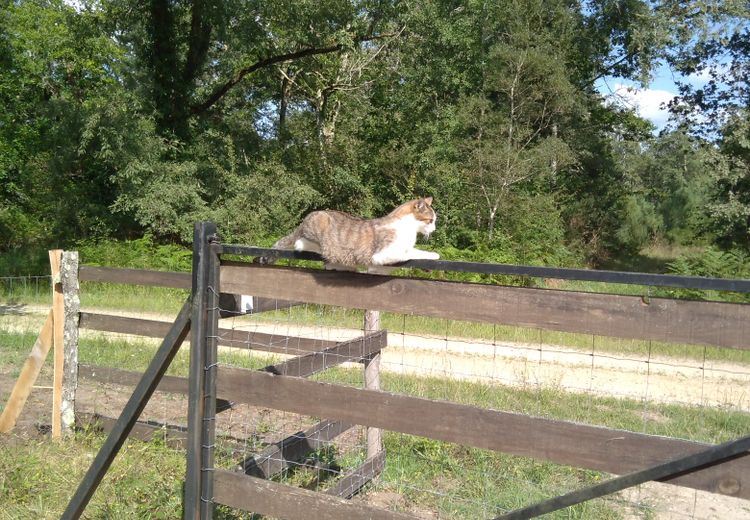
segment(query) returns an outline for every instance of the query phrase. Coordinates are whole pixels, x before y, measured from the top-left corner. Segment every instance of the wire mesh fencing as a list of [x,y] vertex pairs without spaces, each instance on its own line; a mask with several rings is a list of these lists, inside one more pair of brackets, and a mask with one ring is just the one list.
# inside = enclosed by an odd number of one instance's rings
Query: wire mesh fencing
[[[379,322],[387,334],[387,346],[380,355],[380,387],[387,392],[581,424],[715,444],[740,436],[750,427],[750,358],[741,350],[551,331],[384,312]],[[567,492],[607,477],[607,473],[406,434],[386,431],[384,435],[385,461],[383,469],[356,498],[367,503],[428,518],[489,518],[544,498]],[[236,348],[245,348],[242,355],[257,358],[254,367],[269,366],[309,352],[306,342],[320,341],[320,348],[363,336],[363,311],[307,303],[287,308],[279,301],[280,310],[222,320],[227,347],[220,354],[220,362],[231,367],[250,367],[251,361],[237,358]],[[668,484],[651,483],[577,507],[572,514],[582,518],[730,518],[748,510],[746,501]],[[287,469],[273,478],[324,492],[365,459],[366,447],[363,427],[342,437],[325,441],[310,457],[291,463],[280,453],[275,463]],[[271,443],[311,428],[320,418],[260,408],[260,415],[251,418],[242,437],[258,440],[245,446],[244,460],[257,456]],[[309,376],[313,381],[363,388],[363,366],[348,362]],[[269,358],[250,349],[262,338],[277,349],[276,357]],[[664,323],[665,328],[685,326],[678,323]],[[648,454],[643,454],[643,466],[649,465]],[[467,429],[483,427],[479,424],[466,424]]]
[[[596,317],[601,334],[583,334],[426,316],[414,313],[381,312],[380,328],[386,332],[379,358],[379,386],[383,392],[552,420],[713,444],[750,432],[750,357],[747,350],[663,341],[626,339],[607,334],[607,316]],[[462,444],[384,430],[382,434],[384,457],[352,500],[421,518],[492,518],[507,511],[608,478],[606,472]],[[341,485],[368,460],[368,428],[327,417],[279,410],[266,406],[225,401],[219,396],[216,420],[216,467],[309,490],[347,496]],[[224,305],[217,335],[220,367],[279,373],[321,383],[365,388],[365,366],[372,358],[373,346],[365,340],[363,311],[334,306],[267,300],[263,312],[245,313]],[[180,289],[120,287],[105,283],[82,283],[82,331],[79,349],[78,413],[91,428],[105,426],[118,415],[188,292]],[[741,518],[749,512],[746,500],[669,484],[649,483],[555,516],[585,518]],[[50,291],[50,277],[1,278],[0,349],[4,395],[43,322]],[[160,388],[139,418],[138,434],[167,447],[179,461],[186,436],[188,355],[186,345],[173,361]],[[49,422],[49,407],[27,414],[31,427],[42,428]],[[34,395],[44,397],[51,373],[45,366]],[[255,518],[254,514],[220,506],[225,518]],[[664,330],[686,329],[694,325],[666,317]],[[111,325],[87,329],[85,323],[98,319]],[[466,430],[482,430],[484,425],[467,423]],[[140,469],[134,464],[127,469],[135,479]],[[650,454],[643,452],[642,463],[647,466]]]

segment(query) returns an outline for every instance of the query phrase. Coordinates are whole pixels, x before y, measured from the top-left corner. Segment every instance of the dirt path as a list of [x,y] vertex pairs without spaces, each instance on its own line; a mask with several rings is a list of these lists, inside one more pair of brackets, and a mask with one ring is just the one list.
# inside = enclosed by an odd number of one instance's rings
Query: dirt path
[[[706,360],[684,359],[655,355],[649,357],[580,350],[551,344],[528,344],[508,341],[491,343],[482,340],[463,338],[441,338],[432,336],[389,332],[388,347],[382,354],[381,365],[383,371],[495,383],[525,388],[553,388],[580,393],[636,399],[646,402],[696,405],[750,411],[750,365]],[[222,320],[221,327],[247,331],[337,341],[352,339],[361,335],[361,330],[338,327],[301,325],[289,322],[269,322],[256,316]],[[39,326],[47,309],[27,307],[18,315],[3,315],[0,307],[0,325],[13,327],[14,322],[27,329],[30,320],[38,320]],[[172,315],[106,311],[113,314],[169,321]]]

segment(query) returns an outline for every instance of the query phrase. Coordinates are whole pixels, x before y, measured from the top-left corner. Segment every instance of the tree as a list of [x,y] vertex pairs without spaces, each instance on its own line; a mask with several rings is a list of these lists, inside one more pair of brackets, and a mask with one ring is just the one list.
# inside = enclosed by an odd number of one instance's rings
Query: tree
[[708,206],[709,219],[708,226],[716,235],[719,243],[724,246],[737,246],[750,250],[750,126],[747,111],[738,111],[722,129],[722,137],[719,148],[719,153],[715,153],[711,171],[714,182],[712,197]]

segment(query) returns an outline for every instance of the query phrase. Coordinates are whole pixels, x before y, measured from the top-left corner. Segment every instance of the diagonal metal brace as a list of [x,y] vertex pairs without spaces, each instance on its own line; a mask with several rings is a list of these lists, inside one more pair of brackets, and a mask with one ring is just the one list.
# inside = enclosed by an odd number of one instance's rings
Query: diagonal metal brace
[[701,451],[619,477],[614,478],[602,483],[578,490],[523,508],[498,516],[493,520],[524,520],[545,514],[586,501],[609,494],[653,480],[665,480],[679,475],[688,473],[724,462],[729,459],[747,455],[750,448],[750,435],[729,442],[710,447]]

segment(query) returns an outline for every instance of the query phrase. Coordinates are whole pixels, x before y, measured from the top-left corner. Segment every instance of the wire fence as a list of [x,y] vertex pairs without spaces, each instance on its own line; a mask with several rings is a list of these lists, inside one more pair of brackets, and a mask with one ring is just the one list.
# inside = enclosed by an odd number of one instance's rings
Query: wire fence
[[[405,314],[383,313],[381,323],[388,332],[388,344],[380,359],[382,389],[391,392],[587,424],[712,443],[740,436],[750,425],[750,358],[745,352],[691,345],[682,345],[488,325]],[[387,431],[385,435],[386,467],[361,498],[370,503],[431,518],[486,518],[540,499],[563,493],[604,477],[599,473]],[[234,346],[240,346],[243,332],[249,345],[258,334],[271,334],[286,348],[283,357],[304,354],[299,338],[336,342],[348,341],[362,335],[362,312],[327,306],[306,304],[270,313],[227,319]],[[610,498],[582,506],[574,513],[583,518],[729,518],[748,507],[744,501],[664,484],[650,483]],[[260,422],[251,433],[268,432],[268,439],[279,439],[308,427],[317,419],[275,411],[283,420]],[[365,445],[361,431],[357,439],[348,438],[345,446],[331,440],[325,453],[354,466],[363,460]],[[363,387],[362,367],[347,364],[313,376],[314,380]],[[317,472],[308,487],[325,491],[346,468],[322,478],[319,465],[313,464]],[[225,365],[240,366],[229,352],[219,359]],[[309,460],[294,466],[306,471],[312,467]],[[297,484],[293,470],[284,477]]]
[[[750,353],[742,350],[571,333],[434,318],[418,314],[382,313],[381,328],[387,331],[387,344],[380,357],[380,386],[385,392],[478,406],[515,413],[715,444],[750,432]],[[385,463],[379,474],[354,500],[423,518],[491,518],[503,512],[601,480],[603,473],[394,432],[384,432]],[[325,423],[325,419],[238,403],[218,403],[216,466],[318,491],[329,492],[367,458],[367,430],[361,426]],[[225,308],[219,336],[219,364],[225,368],[272,369],[296,357],[344,342],[353,342],[353,348],[340,356],[344,363],[308,376],[312,380],[361,388],[365,385],[363,363],[368,355],[363,341],[363,311],[311,304],[290,306],[279,300],[276,310],[247,315]],[[78,364],[96,367],[97,379],[83,369],[76,408],[82,416],[117,418],[130,392],[122,373],[143,371],[160,340],[136,334],[82,331]],[[608,498],[575,507],[574,517],[595,519],[620,518],[741,518],[749,512],[747,501],[667,484],[649,483]],[[5,398],[18,366],[31,347],[48,308],[50,289],[49,276],[0,278],[0,393]],[[87,283],[82,286],[83,312],[99,312],[169,322],[185,293],[172,289],[117,290],[106,284]],[[155,438],[164,441],[179,460],[187,417],[187,399],[183,392],[157,392],[139,418]],[[184,378],[188,372],[187,347],[183,347],[166,375]],[[38,406],[27,416],[29,427],[42,428],[49,422],[49,408]],[[38,383],[40,397],[50,383],[51,372],[46,366]],[[252,514],[221,507],[226,518],[256,518]],[[286,364],[287,375],[304,375],[302,366]],[[304,457],[292,457],[290,452],[304,443]],[[664,323],[666,327],[689,327],[689,323]],[[128,469],[136,479],[139,469],[134,466]],[[129,302],[117,310],[119,300]],[[324,366],[337,364],[327,358]]]

